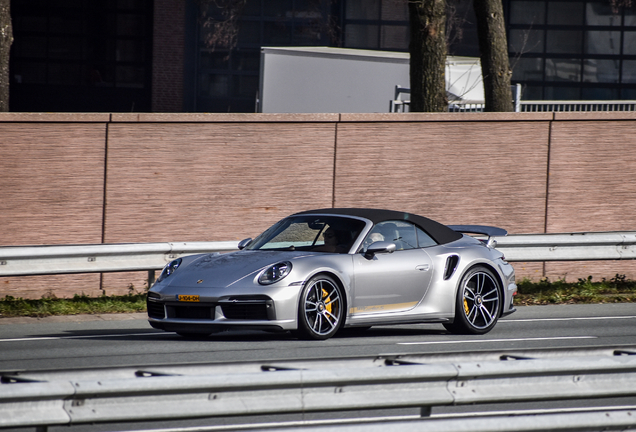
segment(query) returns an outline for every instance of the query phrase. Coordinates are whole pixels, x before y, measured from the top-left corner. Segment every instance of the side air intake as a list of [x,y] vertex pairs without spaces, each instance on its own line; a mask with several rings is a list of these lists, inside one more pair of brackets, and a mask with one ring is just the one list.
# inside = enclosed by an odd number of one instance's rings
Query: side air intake
[[444,273],[444,280],[447,280],[452,277],[452,276],[456,270],[459,262],[459,256],[457,255],[451,255],[447,257]]

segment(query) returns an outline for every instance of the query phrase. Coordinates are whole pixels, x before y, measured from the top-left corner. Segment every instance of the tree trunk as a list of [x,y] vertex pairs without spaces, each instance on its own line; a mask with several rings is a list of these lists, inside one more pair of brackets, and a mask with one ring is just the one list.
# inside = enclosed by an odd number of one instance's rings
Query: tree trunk
[[502,112],[513,111],[513,107],[511,87],[511,73],[509,65],[508,51],[502,2],[501,0],[473,0],[476,17],[479,44],[481,56],[481,65],[484,85],[485,101],[485,111],[496,112]]
[[409,108],[411,112],[448,112],[448,104],[446,92],[445,73],[446,56],[447,50],[446,46],[445,27],[446,16],[445,12],[446,0],[410,0],[409,5],[410,33],[410,77],[411,99]]
[[13,37],[10,10],[10,0],[0,0],[0,112],[5,112],[9,111],[9,64],[10,48],[13,41]]

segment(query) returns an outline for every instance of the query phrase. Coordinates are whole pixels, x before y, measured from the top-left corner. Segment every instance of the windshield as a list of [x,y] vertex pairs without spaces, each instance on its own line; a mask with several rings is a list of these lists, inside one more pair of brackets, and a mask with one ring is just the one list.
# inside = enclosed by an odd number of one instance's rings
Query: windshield
[[365,226],[365,222],[352,218],[333,216],[306,216],[290,217],[276,224],[254,240],[246,249],[255,250],[299,250],[335,253],[347,253]]

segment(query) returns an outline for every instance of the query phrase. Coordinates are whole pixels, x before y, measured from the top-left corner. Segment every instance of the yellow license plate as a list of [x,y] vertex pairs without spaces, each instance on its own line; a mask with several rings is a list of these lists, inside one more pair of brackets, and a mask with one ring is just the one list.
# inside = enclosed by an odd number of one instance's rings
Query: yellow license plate
[[189,302],[200,302],[200,300],[199,295],[178,295],[177,297],[178,301]]

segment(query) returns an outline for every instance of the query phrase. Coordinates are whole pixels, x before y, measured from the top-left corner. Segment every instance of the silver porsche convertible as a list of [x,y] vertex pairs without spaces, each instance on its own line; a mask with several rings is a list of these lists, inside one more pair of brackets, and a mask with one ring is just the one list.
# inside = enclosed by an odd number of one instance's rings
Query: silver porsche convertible
[[[500,317],[514,312],[513,299],[517,289],[513,268],[493,246],[490,236],[506,235],[506,231],[499,228],[480,226],[446,226],[424,217],[397,211],[370,209],[331,209],[298,212],[278,222],[255,239],[245,239],[239,243],[239,251],[222,254],[199,254],[176,259],[167,265],[149,291],[147,301],[149,321],[153,327],[185,336],[209,334],[231,328],[252,328],[287,331],[307,339],[327,339],[343,328],[412,323],[441,323],[452,333],[484,334],[493,328]],[[480,234],[486,237],[478,238],[466,234]]]

